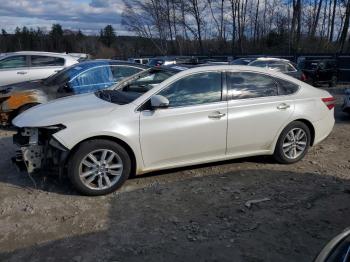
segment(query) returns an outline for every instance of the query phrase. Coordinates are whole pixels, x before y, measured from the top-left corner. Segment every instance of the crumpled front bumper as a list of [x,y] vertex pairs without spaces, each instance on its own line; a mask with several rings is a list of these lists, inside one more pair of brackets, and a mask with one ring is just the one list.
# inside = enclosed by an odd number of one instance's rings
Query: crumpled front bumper
[[25,170],[29,173],[33,173],[40,170],[47,169],[63,168],[66,159],[70,151],[64,147],[56,140],[44,129],[42,130],[38,128],[20,128],[17,133],[13,137],[13,141],[19,148],[16,153],[15,157],[12,158],[13,163],[15,163],[20,170]]

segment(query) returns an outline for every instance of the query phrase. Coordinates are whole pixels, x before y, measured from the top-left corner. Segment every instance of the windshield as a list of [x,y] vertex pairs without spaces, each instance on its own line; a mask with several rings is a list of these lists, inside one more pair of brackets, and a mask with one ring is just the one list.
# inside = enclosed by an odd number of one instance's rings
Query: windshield
[[134,78],[128,81],[122,83],[116,86],[114,90],[104,90],[96,92],[95,95],[100,98],[106,101],[120,105],[127,104],[133,101],[143,94],[147,92],[153,88],[158,84],[164,81],[179,71],[174,70],[154,69],[149,69],[139,74]]

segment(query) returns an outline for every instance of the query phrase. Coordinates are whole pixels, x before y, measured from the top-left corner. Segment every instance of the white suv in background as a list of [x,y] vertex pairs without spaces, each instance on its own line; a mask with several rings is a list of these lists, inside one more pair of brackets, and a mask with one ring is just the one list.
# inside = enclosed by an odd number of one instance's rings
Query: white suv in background
[[68,66],[78,63],[78,58],[69,55],[56,53],[45,52],[25,51],[18,52],[3,54],[0,58],[0,86],[22,82],[27,81],[42,79],[46,78],[55,73]]

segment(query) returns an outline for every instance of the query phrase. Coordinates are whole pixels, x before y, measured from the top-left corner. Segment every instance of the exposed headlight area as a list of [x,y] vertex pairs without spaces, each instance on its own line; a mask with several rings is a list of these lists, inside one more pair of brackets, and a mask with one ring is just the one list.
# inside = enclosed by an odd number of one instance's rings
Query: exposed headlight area
[[30,173],[34,172],[41,169],[46,169],[49,167],[53,167],[57,166],[65,155],[68,154],[68,150],[58,141],[52,135],[66,128],[63,124],[56,125],[44,127],[31,127],[19,128],[17,133],[13,137],[13,142],[21,148],[16,152],[16,157],[13,159],[14,161],[20,169],[26,169]]

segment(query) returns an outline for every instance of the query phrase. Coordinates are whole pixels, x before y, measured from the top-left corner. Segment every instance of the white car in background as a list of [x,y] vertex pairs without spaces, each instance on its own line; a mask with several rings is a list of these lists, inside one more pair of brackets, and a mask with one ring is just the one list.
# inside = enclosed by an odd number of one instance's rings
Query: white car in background
[[140,174],[152,171],[256,155],[273,155],[278,162],[288,164],[294,163],[302,159],[310,147],[319,143],[329,135],[334,125],[334,98],[326,91],[318,89],[282,73],[255,67],[226,65],[199,67],[186,70],[176,74],[152,88],[145,88],[126,81],[114,89],[99,91],[94,94],[83,95],[61,99],[28,110],[14,119],[13,124],[18,128],[18,132],[14,137],[14,141],[20,148],[16,159],[17,163],[25,163],[28,172],[55,167],[66,170],[71,181],[81,193],[89,195],[98,195],[110,193],[120,187],[131,174]]
[[27,51],[23,51],[19,52],[9,53],[0,56],[0,86],[22,82],[36,80],[40,79],[44,79],[56,73],[64,68],[74,64],[78,63],[78,58],[65,54],[45,52]]

